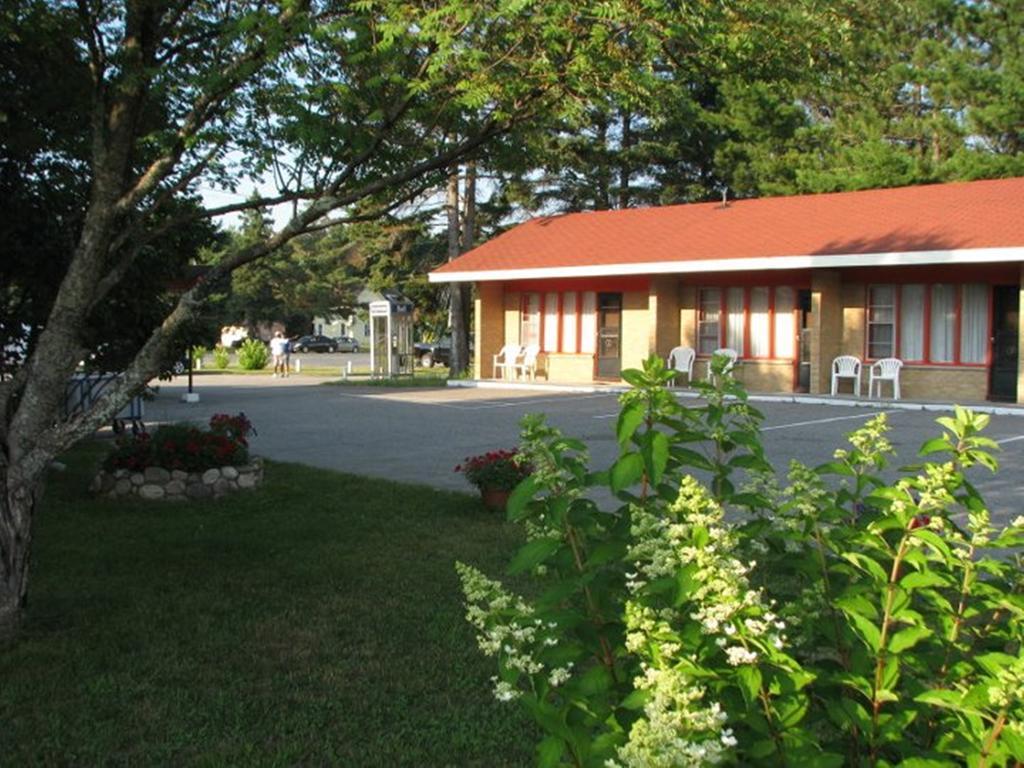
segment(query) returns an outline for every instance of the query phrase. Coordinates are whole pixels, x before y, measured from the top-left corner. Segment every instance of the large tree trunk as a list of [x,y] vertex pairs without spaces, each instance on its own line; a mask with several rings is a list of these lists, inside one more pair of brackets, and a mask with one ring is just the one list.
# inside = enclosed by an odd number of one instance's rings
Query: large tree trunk
[[[467,317],[468,291],[463,283],[452,283],[450,290],[451,333],[452,341],[450,375],[455,376],[461,375],[468,367],[468,338]],[[449,177],[446,192],[446,210],[447,214],[448,256],[449,261],[455,259],[461,252],[460,244],[461,234],[459,207],[458,171],[454,170]]]
[[32,523],[36,497],[29,486],[16,481],[12,482],[9,472],[0,478],[0,566],[0,640],[10,637],[17,631],[26,602],[32,538]]

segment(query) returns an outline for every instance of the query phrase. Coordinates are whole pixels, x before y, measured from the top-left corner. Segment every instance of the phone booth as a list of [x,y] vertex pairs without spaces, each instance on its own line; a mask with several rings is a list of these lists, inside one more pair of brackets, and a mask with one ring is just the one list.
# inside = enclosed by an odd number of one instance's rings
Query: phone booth
[[409,300],[397,294],[384,294],[384,299],[371,302],[369,308],[371,339],[370,337],[370,357],[371,377],[376,378],[392,378],[398,376],[414,374],[413,321],[413,305]]

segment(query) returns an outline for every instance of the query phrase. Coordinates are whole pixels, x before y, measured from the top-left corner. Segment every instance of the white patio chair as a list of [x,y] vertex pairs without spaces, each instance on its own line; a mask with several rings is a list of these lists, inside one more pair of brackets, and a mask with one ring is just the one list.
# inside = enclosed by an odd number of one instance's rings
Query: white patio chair
[[712,361],[714,357],[719,355],[727,357],[728,361],[723,369],[723,373],[730,373],[734,368],[738,358],[738,352],[730,348],[719,348],[714,351],[711,358],[708,359],[707,366],[707,379],[710,383],[713,379]]
[[667,385],[671,387],[675,386],[677,375],[685,373],[687,376],[687,381],[688,385],[692,381],[693,371],[693,366],[696,354],[694,348],[678,346],[672,349],[667,358],[667,367],[675,371],[676,375]]
[[527,378],[532,381],[536,379],[536,373],[537,361],[540,351],[539,345],[532,344],[525,347],[521,359],[512,366],[516,378],[520,377]]
[[869,398],[874,396],[874,384],[878,382],[878,392],[877,397],[881,400],[882,384],[883,380],[892,382],[894,400],[900,400],[900,371],[903,365],[902,361],[896,358],[884,358],[877,361],[870,366],[869,373]]
[[512,373],[516,362],[522,353],[522,349],[519,344],[511,343],[503,346],[497,354],[493,355],[492,369],[492,378],[499,379],[498,370],[501,369],[502,373],[502,378],[508,378]]
[[861,385],[861,372],[862,364],[860,359],[855,356],[845,355],[834,359],[832,364],[831,385],[831,395],[835,397],[838,393],[838,386],[840,378],[846,378],[853,379],[854,383],[854,392],[857,397],[860,397]]

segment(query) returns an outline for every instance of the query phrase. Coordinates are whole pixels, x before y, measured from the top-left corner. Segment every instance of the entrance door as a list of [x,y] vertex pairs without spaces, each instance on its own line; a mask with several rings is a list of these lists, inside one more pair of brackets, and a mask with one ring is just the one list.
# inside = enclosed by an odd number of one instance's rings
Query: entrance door
[[799,325],[797,383],[795,390],[802,393],[810,392],[811,364],[811,333],[810,320],[812,301],[810,290],[799,290],[797,308]]
[[597,330],[597,367],[596,376],[600,379],[619,379],[621,370],[621,331],[622,293],[598,293]]
[[1019,329],[1019,286],[995,286],[993,290],[993,317],[992,364],[990,372],[989,397],[993,400],[1016,402],[1017,396]]

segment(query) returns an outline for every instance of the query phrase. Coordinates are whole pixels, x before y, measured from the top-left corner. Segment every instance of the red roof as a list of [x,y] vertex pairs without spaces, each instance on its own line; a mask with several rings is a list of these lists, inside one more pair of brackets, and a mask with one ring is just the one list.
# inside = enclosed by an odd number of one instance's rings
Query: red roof
[[538,218],[525,222],[432,272],[442,281],[445,274],[605,266],[609,275],[619,265],[660,264],[694,261],[850,254],[957,251],[965,249],[1015,248],[1024,246],[1024,177],[876,190],[731,201],[724,207],[718,202],[571,214]]

